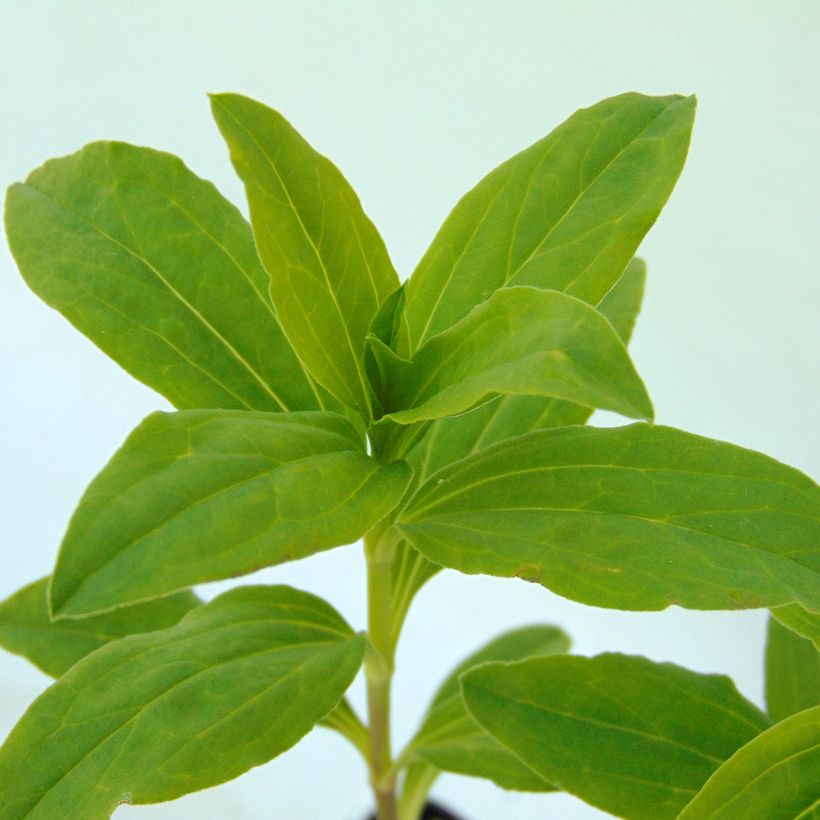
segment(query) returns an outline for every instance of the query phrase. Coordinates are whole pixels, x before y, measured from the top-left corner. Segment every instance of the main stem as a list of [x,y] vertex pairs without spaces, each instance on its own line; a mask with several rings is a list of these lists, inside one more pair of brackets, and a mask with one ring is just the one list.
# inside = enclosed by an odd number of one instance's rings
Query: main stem
[[398,820],[395,775],[392,771],[390,724],[391,683],[394,669],[392,635],[392,564],[397,542],[387,533],[377,531],[365,538],[368,578],[368,622],[369,644],[365,661],[370,743],[370,778],[376,804],[377,820]]

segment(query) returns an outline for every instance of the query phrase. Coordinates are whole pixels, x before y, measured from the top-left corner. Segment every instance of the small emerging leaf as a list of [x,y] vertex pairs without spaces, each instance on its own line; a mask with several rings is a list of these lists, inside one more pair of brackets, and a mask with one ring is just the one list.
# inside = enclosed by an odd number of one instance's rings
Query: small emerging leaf
[[815,606],[820,597],[820,488],[805,475],[761,454],[666,427],[638,424],[620,428],[567,427],[535,432],[495,445],[441,470],[422,485],[396,520],[399,531],[431,561],[468,573],[515,576],[541,584],[566,597],[592,605],[623,609],[661,609],[672,604],[695,609],[735,609],[774,606],[796,601]]
[[767,717],[738,693],[729,677],[698,674],[669,663],[660,664],[641,657],[607,654],[592,658],[560,656],[535,658],[512,664],[491,663],[466,673],[462,679],[466,707],[483,727],[547,781],[616,816],[638,820],[664,820],[674,818],[724,760],[770,725]]
[[820,793],[820,705],[787,718],[764,732],[740,749],[716,771],[700,792],[679,815],[680,820],[814,820],[818,815],[818,797]]
[[0,750],[0,816],[5,820],[52,820],[68,816],[85,820],[108,818],[119,803],[147,804],[166,801],[231,779],[289,749],[338,703],[362,663],[364,643],[326,602],[309,594],[283,586],[238,588],[187,614],[177,626],[162,631],[120,639],[88,655],[32,704]]
[[399,502],[410,479],[410,468],[403,462],[382,466],[364,454],[360,435],[345,417],[332,413],[312,412],[282,414],[199,410],[149,416],[131,435],[89,487],[71,521],[60,552],[51,587],[51,608],[58,615],[79,616],[169,593],[202,582],[233,577],[357,540]]
[[771,617],[768,624],[766,655],[766,703],[768,712],[775,721],[783,720],[791,715],[820,704],[820,655],[812,642],[801,637]]
[[173,626],[187,613],[201,604],[193,592],[187,591],[145,603],[122,608],[103,615],[77,620],[50,620],[47,603],[48,578],[43,578],[23,588],[0,604],[0,645],[9,651],[24,656],[48,675],[59,677],[79,660],[105,644],[127,635],[150,632]]
[[[540,429],[585,423],[593,412],[592,408],[556,399],[539,396],[511,395],[500,395],[465,414],[433,421],[423,438],[406,456],[416,471],[415,481],[419,484],[428,476],[452,462],[506,439]],[[646,276],[646,263],[640,259],[633,259],[619,280],[597,308],[609,321],[624,344],[628,344],[641,306]]]
[[262,104],[237,94],[219,94],[211,96],[213,115],[229,147],[233,165],[245,185],[256,243],[261,260],[270,277],[270,292],[282,325],[293,347],[316,380],[346,404],[369,415],[370,397],[363,361],[364,341],[371,320],[382,302],[400,285],[381,237],[361,207],[358,197],[337,168],[326,158],[314,150],[280,114]]
[[502,788],[529,791],[551,791],[555,788],[523,763],[504,746],[499,743],[476,722],[466,709],[459,684],[459,676],[484,663],[492,661],[515,661],[530,657],[564,653],[569,650],[570,640],[562,630],[549,626],[533,626],[513,630],[498,637],[463,661],[448,677],[436,693],[424,722],[411,743],[414,753],[439,769],[492,780]]
[[209,183],[194,175],[178,158],[162,152],[115,142],[96,142],[70,156],[50,161],[8,191],[5,215],[9,244],[28,286],[131,374],[159,392],[179,408],[212,407],[274,411],[324,409],[326,404],[284,336],[269,297],[267,277],[258,260],[249,226],[237,210]]
[[501,289],[457,324],[427,342],[408,364],[396,359],[384,403],[390,419],[403,424],[457,414],[498,392],[547,396],[615,411],[635,418],[652,418],[652,408],[648,395],[624,347],[610,324],[593,308],[579,300],[556,291],[528,287]]
[[527,285],[564,291],[595,306],[615,283],[668,198],[681,171],[687,153],[695,108],[695,97],[650,97],[628,92],[579,111],[543,139],[499,166],[463,197],[450,214],[408,282],[400,352],[409,357],[426,341],[454,324],[497,289],[505,286]]

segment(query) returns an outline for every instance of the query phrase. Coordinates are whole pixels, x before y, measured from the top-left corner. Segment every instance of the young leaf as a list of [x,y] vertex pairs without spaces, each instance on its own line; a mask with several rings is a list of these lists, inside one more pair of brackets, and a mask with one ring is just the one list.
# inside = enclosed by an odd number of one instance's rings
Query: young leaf
[[289,749],[338,703],[362,663],[364,642],[325,601],[286,586],[236,588],[186,615],[177,626],[161,631],[119,639],[88,655],[32,704],[0,750],[0,816],[5,820],[48,820],[68,816],[92,820],[109,817],[119,803],[145,804],[166,801],[231,779]]
[[465,707],[459,684],[460,675],[489,661],[515,661],[530,657],[564,653],[569,650],[570,640],[559,628],[548,626],[533,626],[516,629],[501,635],[463,661],[447,678],[435,695],[423,724],[410,744],[413,753],[439,769],[489,779],[503,788],[530,791],[551,791],[555,788],[523,763],[504,746],[499,743],[474,720]]
[[796,713],[820,704],[820,656],[812,642],[801,637],[771,617],[769,617],[766,653],[766,704],[769,715],[776,721],[782,720]]
[[361,438],[347,418],[331,413],[311,412],[282,414],[202,410],[152,414],[136,429],[86,491],[70,524],[58,558],[51,588],[51,607],[57,615],[81,616],[176,591],[196,583],[232,577],[357,540],[399,502],[408,484],[411,469],[402,461],[383,467],[363,453]]
[[538,431],[495,445],[439,471],[422,485],[396,520],[399,531],[431,561],[466,572],[518,577],[537,582],[570,599],[607,608],[655,610],[674,604],[699,609],[768,607],[793,602],[816,606],[820,592],[820,488],[805,475],[761,454],[666,427],[638,424],[620,428],[569,427]]
[[178,158],[166,153],[115,142],[97,142],[73,155],[46,163],[8,191],[5,216],[9,245],[29,286],[131,374],[162,394],[178,408],[214,407],[273,411],[323,409],[325,404],[282,333],[268,293],[268,279],[257,258],[250,228],[235,207],[225,200],[211,184],[194,175]]
[[[466,413],[434,421],[420,442],[406,456],[416,471],[415,482],[420,483],[428,476],[450,463],[502,440],[539,429],[586,423],[592,412],[592,408],[556,399],[540,396],[508,395],[497,397]],[[641,306],[646,276],[646,263],[638,258],[632,260],[617,283],[598,306],[598,310],[608,319],[624,344],[628,344]]]
[[618,817],[652,820],[674,818],[715,770],[738,749],[770,725],[765,715],[740,695],[729,677],[699,674],[671,664],[617,654],[606,654],[591,658],[564,656],[533,658],[512,664],[490,663],[466,673],[461,680],[467,708],[482,726],[545,780]]
[[700,792],[679,815],[679,820],[802,820],[812,820],[818,816],[820,788],[820,705],[789,717],[761,734],[739,750],[715,772]]
[[47,603],[47,577],[25,586],[0,604],[0,646],[11,652],[25,657],[48,675],[59,677],[79,660],[105,644],[127,635],[156,631],[173,626],[188,612],[201,604],[193,592],[187,591],[145,603],[119,609],[113,612],[80,620],[50,620]]
[[616,411],[632,417],[652,418],[650,399],[625,349],[609,322],[591,306],[566,294],[529,287],[514,287],[497,291],[462,320],[424,345],[408,365],[397,359],[384,402],[390,420],[404,424],[461,413],[496,392],[547,396]]
[[219,94],[211,97],[214,117],[229,147],[233,164],[246,189],[254,234],[261,261],[270,275],[270,292],[286,334],[315,379],[346,404],[369,414],[370,397],[363,361],[364,341],[371,319],[381,304],[400,284],[380,235],[363,211],[358,197],[336,167],[311,147],[281,115],[260,103],[236,94]]
[[594,305],[611,289],[668,198],[686,158],[695,109],[695,97],[649,97],[631,93],[607,99],[577,113],[540,141],[495,169],[457,203],[408,282],[400,354],[411,355],[427,340],[454,324],[495,290],[508,285],[527,285],[564,291]]
[[773,617],[797,634],[813,642],[815,648],[820,649],[820,613],[810,611],[795,604],[791,604],[774,608],[770,611]]

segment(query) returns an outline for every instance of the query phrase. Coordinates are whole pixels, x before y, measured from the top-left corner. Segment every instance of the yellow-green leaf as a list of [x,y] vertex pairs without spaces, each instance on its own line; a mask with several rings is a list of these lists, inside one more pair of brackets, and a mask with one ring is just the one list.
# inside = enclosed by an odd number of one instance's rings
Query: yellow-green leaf
[[488,663],[461,677],[467,709],[489,733],[547,781],[616,816],[638,820],[672,820],[732,753],[771,725],[765,715],[738,693],[729,677],[699,674],[668,663],[656,663],[641,657],[607,654],[591,658],[559,656],[533,658],[510,664]]
[[615,283],[668,198],[681,171],[687,153],[695,108],[694,97],[650,97],[628,92],[579,111],[543,139],[499,166],[459,201],[408,281],[400,353],[406,356],[415,352],[424,342],[454,324],[498,288],[510,285],[528,285],[565,291],[595,306]]
[[769,715],[776,721],[782,720],[796,713],[820,704],[820,655],[812,642],[800,636],[770,616],[768,628],[765,664],[766,680],[766,704]]
[[622,609],[661,609],[672,604],[695,609],[742,609],[798,602],[814,607],[820,598],[820,488],[804,474],[761,454],[666,427],[637,424],[619,428],[566,427],[534,432],[490,447],[437,472],[420,487],[396,520],[399,531],[431,561],[465,572],[519,577],[542,584],[561,595],[587,604]]
[[231,779],[287,750],[337,705],[361,665],[365,643],[326,602],[306,593],[281,586],[237,588],[186,615],[179,624],[166,630],[123,638],[108,644],[82,660],[32,704],[0,750],[0,817],[4,820],[53,820],[67,817],[94,820],[107,819],[120,803],[146,804],[166,801]]
[[58,678],[79,660],[107,643],[127,635],[156,631],[175,625],[186,613],[200,605],[199,600],[190,590],[141,604],[125,607],[103,615],[76,620],[52,620],[49,616],[47,601],[48,578],[43,578],[24,587],[0,604],[0,646],[11,652],[24,656],[44,672]]
[[51,606],[56,615],[81,616],[162,595],[206,581],[232,577],[356,541],[399,502],[409,481],[411,471],[404,461],[382,466],[363,453],[361,436],[344,416],[327,412],[275,413],[200,410],[152,414],[134,431],[86,491],[70,524],[58,558],[51,588]]
[[194,175],[178,158],[162,152],[115,142],[96,142],[70,156],[50,161],[8,191],[5,216],[9,245],[29,286],[131,374],[159,392],[180,408],[228,408],[272,411],[322,409],[327,405],[282,333],[268,293],[268,278],[258,261],[250,228],[237,210],[209,183]]
[[761,734],[739,750],[715,772],[700,792],[679,815],[679,820],[815,820],[820,812],[820,705],[789,717]]
[[270,276],[270,293],[286,335],[314,378],[345,404],[370,414],[370,393],[363,362],[364,340],[371,320],[381,303],[398,287],[399,281],[381,238],[361,207],[358,197],[337,168],[326,158],[315,151],[279,113],[251,99],[235,94],[219,94],[211,97],[214,117],[229,147],[233,165],[245,185],[254,234],[261,261]]

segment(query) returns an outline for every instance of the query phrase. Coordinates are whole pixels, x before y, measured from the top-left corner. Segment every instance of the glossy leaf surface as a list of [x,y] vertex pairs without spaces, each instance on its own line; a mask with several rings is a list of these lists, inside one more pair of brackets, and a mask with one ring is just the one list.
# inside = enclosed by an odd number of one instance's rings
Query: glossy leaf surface
[[[424,437],[407,456],[409,462],[415,467],[417,483],[444,466],[502,440],[539,429],[585,423],[593,412],[591,408],[565,401],[539,396],[501,395],[466,413],[432,422]],[[609,321],[625,345],[629,342],[642,301],[646,276],[646,264],[641,259],[633,259],[622,276],[597,308]]]
[[173,626],[188,612],[201,604],[193,592],[187,591],[145,603],[123,608],[99,616],[76,620],[50,620],[47,603],[47,577],[27,585],[0,604],[0,646],[13,653],[24,656],[44,672],[58,678],[79,660],[105,644],[127,635],[155,631]]
[[369,389],[363,366],[364,340],[371,320],[381,303],[400,285],[380,235],[363,211],[359,199],[337,168],[326,158],[314,150],[280,114],[259,103],[236,94],[212,95],[213,114],[230,150],[232,162],[246,189],[259,257],[270,276],[270,292],[278,315],[291,343],[316,380],[347,405],[368,413],[370,405]]
[[109,817],[119,803],[157,803],[227,781],[289,749],[338,703],[361,665],[364,643],[329,605],[317,597],[282,586],[238,588],[191,612],[175,628],[114,641],[85,658],[33,703],[0,750],[0,819],[52,820],[68,816],[92,820]]
[[652,418],[652,404],[622,342],[606,319],[593,308],[572,296],[530,287],[500,289],[465,318],[424,345],[407,365],[398,359],[387,385],[389,392],[384,404],[390,419],[403,424],[457,414],[498,392],[546,396],[612,410],[634,418]]
[[814,820],[818,815],[820,791],[820,705],[790,717],[763,733],[740,749],[713,775],[700,792],[680,815],[680,820],[799,820]]
[[767,711],[774,720],[778,721],[809,708],[820,705],[820,655],[812,642],[798,635],[771,617],[768,623],[765,669],[766,673],[766,697]]
[[602,299],[618,279],[670,194],[686,158],[695,107],[694,97],[650,97],[629,93],[607,99],[576,113],[546,137],[499,166],[463,197],[445,222],[408,282],[400,354],[412,354],[427,340],[454,324],[497,289],[509,285],[528,285],[564,291],[594,305]]
[[511,631],[495,639],[463,661],[447,678],[435,695],[423,724],[411,743],[414,753],[439,769],[489,779],[503,788],[530,791],[550,791],[555,788],[525,765],[478,724],[466,709],[462,696],[459,681],[461,675],[471,669],[490,661],[515,661],[530,657],[563,653],[569,650],[570,640],[559,628],[547,626],[532,626]]
[[772,616],[797,634],[813,642],[816,648],[820,650],[820,613],[810,611],[798,605],[793,604],[777,607],[771,610]]
[[204,410],[150,415],[132,434],[88,488],[70,524],[56,566],[51,591],[52,610],[61,615],[83,615],[173,592],[196,583],[236,576],[357,540],[399,502],[409,481],[410,469],[403,461],[382,467],[362,452],[362,439],[347,418],[331,413],[314,412],[279,414]]
[[250,228],[238,211],[211,184],[194,175],[178,158],[166,153],[115,142],[97,142],[68,157],[50,161],[9,190],[6,203],[6,225],[10,247],[29,286],[131,374],[159,392],[179,408],[213,407],[273,411],[323,409],[323,401],[282,333],[268,293],[268,279],[257,258]]
[[622,609],[661,609],[672,604],[695,609],[741,609],[800,602],[816,605],[820,591],[820,489],[805,475],[761,454],[666,427],[638,424],[620,428],[569,427],[534,432],[493,446],[438,472],[420,488],[397,519],[398,529],[430,560],[464,572],[519,577],[541,584],[566,597],[589,604]]
[[766,717],[738,693],[729,677],[698,674],[671,664],[658,664],[641,657],[607,654],[592,658],[560,656],[535,658],[512,664],[488,664],[466,674],[461,680],[467,708],[483,727],[547,781],[614,815],[641,820],[673,819],[713,773],[736,750],[770,725]]

